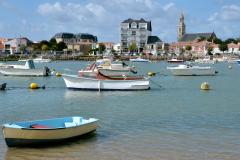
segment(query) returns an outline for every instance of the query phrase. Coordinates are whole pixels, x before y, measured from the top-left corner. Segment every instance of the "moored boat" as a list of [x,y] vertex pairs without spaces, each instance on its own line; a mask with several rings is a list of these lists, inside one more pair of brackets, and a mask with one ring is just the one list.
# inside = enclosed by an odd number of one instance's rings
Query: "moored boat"
[[6,76],[48,76],[50,75],[50,71],[48,67],[41,68],[37,68],[36,70],[34,63],[33,64],[33,60],[27,60],[25,64],[26,65],[2,65],[0,68],[0,73],[1,73]]
[[185,62],[181,59],[173,58],[167,61],[169,63],[181,63]]
[[63,78],[67,87],[67,88],[71,89],[88,90],[135,90],[146,90],[150,89],[149,84],[149,79],[144,77],[126,77],[128,76],[115,77],[113,78],[105,76],[100,74],[96,78],[92,78],[82,77],[71,75],[63,75]]
[[211,76],[216,74],[218,72],[214,69],[216,68],[211,67],[207,66],[209,67],[192,66],[188,65],[180,65],[176,67],[167,67],[168,71],[169,69],[173,75],[178,76]]
[[47,145],[51,142],[56,142],[65,140],[71,138],[80,136],[96,130],[97,129],[97,125],[98,119],[92,118],[87,119],[77,116],[75,117],[56,118],[54,119],[40,120],[32,121],[20,122],[4,124],[3,127],[3,135],[7,145],[10,147],[34,145],[35,146],[40,144],[43,145]]
[[139,56],[138,58],[128,59],[132,62],[152,62],[149,60],[140,58]]
[[80,70],[79,71],[79,76],[83,77],[96,77],[99,70],[101,70],[102,73],[103,71],[105,75],[111,76],[128,75],[132,73],[136,74],[137,73],[133,68],[128,66],[128,65],[123,62],[114,63],[109,59],[105,59],[107,58],[98,60],[90,65],[90,66],[84,69]]
[[42,56],[34,59],[32,60],[36,63],[47,63],[51,62],[51,59],[45,58],[43,58]]
[[198,63],[203,63],[204,64],[205,63],[210,64],[214,64],[218,61],[211,59],[211,56],[206,56],[202,59],[196,59],[195,62]]

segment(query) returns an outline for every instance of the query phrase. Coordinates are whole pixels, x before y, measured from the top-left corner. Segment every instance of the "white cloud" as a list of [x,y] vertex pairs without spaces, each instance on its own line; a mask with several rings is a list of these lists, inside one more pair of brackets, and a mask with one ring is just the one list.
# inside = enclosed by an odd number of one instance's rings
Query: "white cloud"
[[216,12],[208,18],[208,21],[214,21],[219,15],[220,14]]
[[218,11],[214,13],[207,19],[209,24],[213,26],[215,32],[220,34],[218,36],[223,39],[225,39],[231,37],[235,38],[239,37],[239,32],[240,10],[240,6],[233,4],[235,5],[225,5],[220,8],[219,11]]
[[236,20],[240,20],[240,6],[236,5],[231,5],[227,6],[224,6],[222,9],[223,13],[222,11],[222,15],[221,15],[223,20],[234,20],[232,21]]
[[223,6],[219,12],[216,12],[207,19],[210,21],[236,21],[240,20],[240,6],[236,5],[225,5],[227,6]]
[[165,4],[167,5],[163,6],[163,10],[166,11],[167,11],[173,7],[175,6],[175,4],[171,2],[172,3]]
[[[61,32],[65,31],[70,32],[89,32],[97,35],[100,40],[109,41],[120,41],[120,23],[124,20],[130,18],[136,19],[143,18],[147,20],[151,20],[154,26],[152,26],[153,30],[153,34],[160,35],[164,35],[164,37],[160,37],[161,39],[166,38],[165,40],[175,39],[177,34],[176,32],[177,30],[176,28],[180,11],[176,8],[174,3],[161,4],[159,1],[153,0],[104,0],[100,2],[99,0],[91,0],[86,3],[62,3],[58,2],[52,3],[45,3],[38,6],[37,12],[44,17],[49,24],[49,28],[52,28],[52,26],[56,26],[57,29],[51,32]],[[167,38],[166,33],[170,36]]]

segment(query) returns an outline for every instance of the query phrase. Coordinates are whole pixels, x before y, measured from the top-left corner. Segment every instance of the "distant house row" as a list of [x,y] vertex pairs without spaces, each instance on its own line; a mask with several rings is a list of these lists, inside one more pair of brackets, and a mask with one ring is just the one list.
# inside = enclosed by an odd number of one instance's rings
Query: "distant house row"
[[33,43],[32,41],[27,38],[23,37],[25,38],[0,38],[0,54],[3,53],[12,54],[23,52],[25,47],[23,46],[28,46]]
[[[203,56],[209,53],[209,48],[211,48],[211,54],[220,54],[224,52],[219,49],[219,45],[213,43],[213,39],[217,39],[217,35],[213,32],[201,33],[186,33],[186,26],[184,20],[184,16],[182,13],[179,20],[177,42],[167,43],[163,41],[157,36],[152,34],[152,25],[151,21],[147,21],[143,18],[139,19],[133,19],[129,18],[121,22],[120,39],[120,43],[106,42],[98,42],[97,36],[87,33],[80,33],[76,34],[64,32],[55,34],[52,38],[56,39],[56,43],[63,42],[66,44],[67,48],[66,50],[68,51],[87,54],[92,53],[96,54],[100,52],[96,49],[99,49],[100,44],[104,44],[105,48],[104,54],[111,54],[112,52],[120,54],[135,54],[142,53],[156,55],[162,54],[173,53],[177,55],[188,51],[194,56],[198,57]],[[13,54],[22,52],[29,53],[25,49],[26,47],[38,42],[33,42],[27,38],[23,37],[21,38],[0,38],[0,53],[4,53]],[[229,43],[224,53],[240,54],[240,43],[237,44],[233,43]]]
[[[185,15],[181,14],[179,22],[178,31],[178,42],[174,42],[170,44],[170,46],[169,51],[178,54],[187,50],[188,49],[194,56],[199,57],[206,55],[209,51],[210,47],[212,51],[209,52],[212,54],[222,54],[223,52],[219,49],[219,45],[212,42],[214,41],[211,41],[218,38],[214,32],[202,33],[186,33],[186,26],[184,20],[184,16]],[[240,55],[240,43],[236,44],[232,43],[228,44],[227,45],[227,49],[224,53],[232,54],[236,54]]]

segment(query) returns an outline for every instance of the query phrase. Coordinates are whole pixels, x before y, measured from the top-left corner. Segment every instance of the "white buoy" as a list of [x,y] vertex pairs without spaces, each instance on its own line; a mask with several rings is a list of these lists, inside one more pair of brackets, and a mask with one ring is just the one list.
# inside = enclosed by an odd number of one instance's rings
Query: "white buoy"
[[228,66],[229,69],[232,69],[232,66]]

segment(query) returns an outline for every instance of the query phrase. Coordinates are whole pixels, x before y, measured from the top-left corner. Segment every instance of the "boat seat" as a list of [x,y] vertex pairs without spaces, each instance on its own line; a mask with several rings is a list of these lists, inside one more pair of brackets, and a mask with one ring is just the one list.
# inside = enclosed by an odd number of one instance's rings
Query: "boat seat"
[[29,126],[31,127],[30,128],[43,129],[51,128],[51,127],[39,124],[33,124]]

